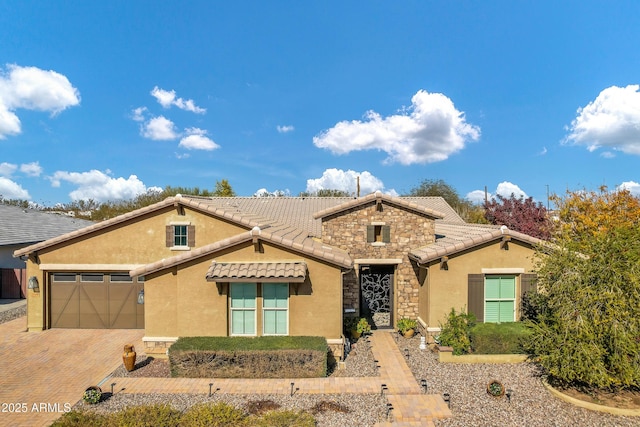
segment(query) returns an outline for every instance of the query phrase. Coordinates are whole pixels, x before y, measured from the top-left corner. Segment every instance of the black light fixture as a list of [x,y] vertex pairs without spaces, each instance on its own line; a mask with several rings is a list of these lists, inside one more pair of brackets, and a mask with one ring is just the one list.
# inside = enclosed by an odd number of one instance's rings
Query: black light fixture
[[423,388],[423,393],[426,394],[427,392],[428,387],[426,379],[421,379],[420,383],[422,388]]
[[506,396],[509,403],[511,402],[511,398],[512,398],[514,394],[514,390],[510,389],[507,389],[505,393]]
[[144,289],[141,289],[139,293],[138,292],[137,303],[140,304],[144,304]]
[[448,393],[444,393],[443,395],[443,399],[447,405],[449,409],[451,408],[450,399],[450,394]]
[[409,354],[409,349],[407,348],[404,349],[405,355],[405,356],[408,360],[409,359],[410,353]]
[[32,276],[28,279],[28,283],[27,288],[32,290],[35,292],[39,292],[39,284],[38,280],[36,276]]

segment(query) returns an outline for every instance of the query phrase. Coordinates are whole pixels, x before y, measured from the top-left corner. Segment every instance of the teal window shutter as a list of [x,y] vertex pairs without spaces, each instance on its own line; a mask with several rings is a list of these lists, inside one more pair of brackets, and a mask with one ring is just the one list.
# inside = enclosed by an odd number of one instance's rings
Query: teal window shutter
[[288,323],[287,325],[288,313],[289,283],[265,283],[263,286],[263,333],[266,335],[286,335],[288,332]]

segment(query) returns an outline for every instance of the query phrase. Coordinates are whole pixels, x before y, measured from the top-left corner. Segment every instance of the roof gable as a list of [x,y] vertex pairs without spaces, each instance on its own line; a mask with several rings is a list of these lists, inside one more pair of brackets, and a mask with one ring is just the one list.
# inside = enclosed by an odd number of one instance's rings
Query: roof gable
[[291,227],[284,226],[262,229],[256,226],[251,230],[214,243],[197,248],[185,253],[168,258],[131,270],[129,274],[133,277],[148,274],[176,266],[203,256],[215,253],[235,245],[252,241],[256,242],[263,241],[318,259],[343,268],[352,268],[353,262],[351,258],[345,251],[322,244],[309,237],[295,236],[287,233]]
[[395,197],[384,194],[379,191],[377,191],[366,196],[348,201],[339,205],[323,210],[314,214],[313,217],[322,219],[332,215],[337,215],[347,210],[363,206],[372,202],[389,204],[404,208],[413,212],[429,216],[435,219],[440,219],[444,218],[444,214],[427,207],[406,200],[399,197]]

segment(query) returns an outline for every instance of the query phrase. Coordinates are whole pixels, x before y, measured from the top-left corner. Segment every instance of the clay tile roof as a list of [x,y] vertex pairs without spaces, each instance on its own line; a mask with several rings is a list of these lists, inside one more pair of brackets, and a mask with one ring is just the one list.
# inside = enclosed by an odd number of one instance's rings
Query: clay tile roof
[[410,200],[381,193],[379,190],[366,196],[348,201],[339,205],[328,208],[318,212],[312,216],[316,219],[339,213],[352,208],[364,205],[373,201],[381,201],[427,215],[435,219],[440,219],[444,218],[444,214],[422,205],[420,205]]
[[249,280],[274,281],[282,281],[298,283],[304,282],[307,272],[307,267],[305,261],[281,262],[219,262],[213,261],[206,275],[207,280],[213,281],[236,282],[240,282]]
[[507,229],[502,229],[498,226],[476,224],[437,222],[435,226],[436,242],[432,244],[416,249],[410,251],[409,256],[420,263],[423,263],[435,260],[444,256],[449,256],[468,249],[490,242],[500,239],[505,235],[509,236],[513,239],[529,244],[533,246],[543,243],[543,241],[528,235]]

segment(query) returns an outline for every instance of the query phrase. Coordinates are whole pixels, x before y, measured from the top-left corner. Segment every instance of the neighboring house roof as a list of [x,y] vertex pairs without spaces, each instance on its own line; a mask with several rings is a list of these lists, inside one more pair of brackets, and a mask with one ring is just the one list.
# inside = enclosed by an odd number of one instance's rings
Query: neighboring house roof
[[298,283],[305,282],[307,271],[307,266],[304,261],[284,262],[219,262],[213,261],[206,275],[207,280],[214,281],[236,282],[251,281],[259,280],[264,282],[273,281],[282,281]]
[[50,213],[38,210],[0,204],[0,246],[11,245],[30,244],[47,240],[62,234],[76,230],[88,226],[93,222],[76,218],[57,213]]
[[132,277],[148,274],[176,266],[190,260],[198,258],[244,242],[260,240],[316,258],[344,268],[352,268],[353,262],[348,253],[340,249],[328,246],[311,238],[292,231],[296,228],[284,225],[266,229],[255,227],[251,230],[214,243],[197,248],[179,255],[168,258],[134,269],[129,272]]
[[390,204],[398,206],[420,213],[427,215],[435,219],[440,219],[444,218],[444,214],[427,207],[416,204],[398,197],[389,196],[379,191],[377,191],[363,197],[354,199],[336,206],[331,207],[316,213],[312,216],[316,219],[319,219],[348,210],[352,208],[364,205],[373,201],[383,201]]
[[438,259],[444,256],[449,256],[459,252],[479,246],[506,236],[533,246],[543,242],[543,241],[534,237],[518,232],[510,230],[504,226],[498,226],[479,224],[436,222],[435,228],[436,238],[436,242],[430,245],[411,250],[409,256],[421,264]]

